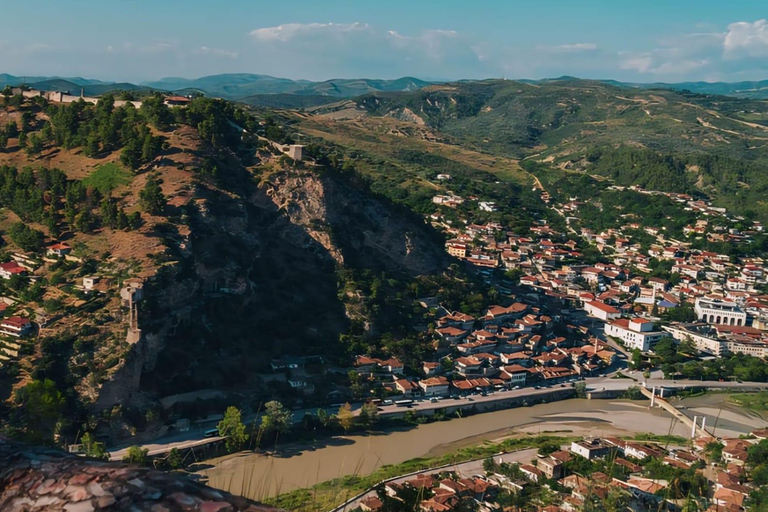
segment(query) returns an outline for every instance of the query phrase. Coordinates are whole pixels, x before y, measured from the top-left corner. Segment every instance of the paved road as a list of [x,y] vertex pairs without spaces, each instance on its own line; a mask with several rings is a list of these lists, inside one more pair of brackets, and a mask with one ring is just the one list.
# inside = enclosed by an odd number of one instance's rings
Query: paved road
[[[390,480],[387,482],[402,483],[411,480],[417,475],[421,474],[430,475],[437,474],[443,471],[454,471],[460,478],[471,477],[475,475],[484,475],[483,464],[483,460],[475,460],[446,467],[431,469],[413,473]],[[537,448],[532,448],[494,455],[493,458],[498,463],[510,463],[515,462],[523,464],[527,463],[536,458],[537,452]],[[360,506],[360,502],[367,497],[376,495],[373,490],[370,490],[350,502],[342,506],[338,507],[330,512],[342,512],[356,509]]]

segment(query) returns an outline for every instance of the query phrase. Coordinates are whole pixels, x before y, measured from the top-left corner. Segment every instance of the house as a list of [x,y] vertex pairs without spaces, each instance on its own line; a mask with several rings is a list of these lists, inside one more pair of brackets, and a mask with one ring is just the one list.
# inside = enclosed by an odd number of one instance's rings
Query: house
[[441,367],[440,363],[436,362],[429,362],[425,361],[422,365],[422,371],[426,377],[431,377],[436,375],[440,373]]
[[544,474],[541,470],[531,465],[527,464],[522,464],[519,469],[525,476],[525,477],[534,482],[538,482],[539,478],[543,478]]
[[720,487],[714,492],[713,499],[714,503],[719,507],[723,507],[728,510],[742,510],[746,496],[740,492],[728,489],[724,487]]
[[399,379],[395,381],[395,386],[398,391],[406,397],[412,397],[415,391],[416,391],[420,388],[417,385],[407,379]]
[[32,324],[30,320],[24,317],[18,316],[13,316],[0,321],[0,334],[17,337],[22,337],[28,334],[32,329]]
[[651,350],[656,343],[668,334],[662,331],[655,331],[653,322],[649,320],[641,318],[632,318],[630,319],[617,319],[610,322],[605,325],[605,334],[620,339],[628,349],[638,349],[643,352]]
[[594,439],[588,439],[577,441],[573,441],[571,444],[570,451],[587,459],[590,460],[607,456],[615,451],[615,446],[608,443],[600,439],[596,438]]
[[447,396],[449,392],[450,383],[447,378],[440,376],[438,377],[432,377],[427,379],[421,380],[418,384],[422,391],[423,396],[427,397],[442,396]]
[[0,277],[7,280],[16,275],[24,275],[27,273],[27,269],[23,267],[14,261],[0,264]]
[[365,512],[376,512],[383,507],[383,503],[378,497],[374,496],[369,496],[360,501],[360,509]]
[[528,373],[528,369],[522,366],[515,364],[509,365],[502,368],[499,378],[507,382],[509,387],[521,387],[525,386]]
[[460,340],[465,338],[469,333],[468,331],[455,327],[447,326],[449,327],[445,327],[436,329],[437,334],[446,341],[452,344],[456,343]]
[[487,390],[492,388],[493,386],[492,382],[486,378],[480,378],[476,379],[456,380],[451,382],[451,387],[461,394],[473,393],[478,390]]
[[63,257],[69,254],[72,250],[70,245],[66,243],[57,243],[47,247],[47,255],[50,256]]
[[191,100],[189,98],[181,96],[169,96],[164,99],[164,104],[167,106],[185,106],[189,104]]
[[603,302],[596,300],[584,304],[583,309],[591,316],[605,321],[618,318],[622,315],[619,310]]
[[83,277],[83,287],[85,291],[91,291],[94,287],[100,280],[100,276],[87,276]]
[[537,466],[548,479],[560,479],[563,475],[563,471],[564,467],[563,463],[550,457],[545,457],[538,459]]
[[623,449],[624,455],[641,460],[650,457],[661,459],[663,458],[665,453],[662,449],[655,446],[628,441],[624,443]]

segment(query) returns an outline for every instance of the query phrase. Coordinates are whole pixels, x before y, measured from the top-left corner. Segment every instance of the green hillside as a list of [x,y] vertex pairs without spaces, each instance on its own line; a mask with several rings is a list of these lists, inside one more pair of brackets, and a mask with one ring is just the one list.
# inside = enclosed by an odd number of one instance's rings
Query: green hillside
[[[548,167],[605,176],[622,185],[638,185],[661,190],[703,194],[711,197],[719,204],[768,217],[768,208],[763,202],[768,186],[764,171],[768,161],[768,102],[764,101],[663,90],[626,88],[595,81],[563,79],[537,83],[526,83],[498,80],[437,85],[407,93],[371,93],[357,99],[357,110],[367,116],[370,121],[355,120],[357,126],[378,118],[391,118],[434,131],[434,136],[466,150],[493,156],[524,160],[528,170],[535,161]],[[337,115],[332,106],[318,110],[319,115]],[[338,127],[332,129],[338,133],[348,128]]]

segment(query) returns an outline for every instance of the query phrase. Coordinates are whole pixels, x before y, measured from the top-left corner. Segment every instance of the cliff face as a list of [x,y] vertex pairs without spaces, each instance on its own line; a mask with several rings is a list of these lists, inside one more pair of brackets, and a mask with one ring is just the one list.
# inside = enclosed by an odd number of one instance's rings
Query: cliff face
[[59,450],[27,446],[10,442],[0,438],[0,510],[7,512],[91,512],[104,509],[117,511],[212,512],[277,512],[277,510],[200,484],[179,473],[165,473],[157,470],[116,463],[108,463],[67,454]]
[[248,186],[226,190],[202,184],[197,185],[187,216],[189,241],[182,252],[171,245],[169,252],[179,256],[177,263],[165,267],[147,284],[147,303],[139,313],[140,341],[134,345],[123,365],[102,388],[95,408],[109,408],[117,404],[138,403],[172,394],[206,388],[259,389],[262,384],[255,375],[268,372],[270,358],[282,355],[338,354],[338,336],[346,331],[350,316],[339,296],[337,268],[380,269],[398,275],[417,275],[439,271],[447,262],[441,241],[419,217],[347,184],[342,176],[305,170],[293,171],[276,171],[258,187],[252,178]]
[[336,176],[325,174],[321,175],[308,171],[295,171],[274,176],[272,180],[273,185],[268,192],[273,201],[287,216],[291,222],[304,228],[308,234],[325,248],[339,264],[360,268],[382,268],[390,272],[417,275],[435,272],[444,267],[447,259],[440,242],[421,219],[392,205],[358,191]]

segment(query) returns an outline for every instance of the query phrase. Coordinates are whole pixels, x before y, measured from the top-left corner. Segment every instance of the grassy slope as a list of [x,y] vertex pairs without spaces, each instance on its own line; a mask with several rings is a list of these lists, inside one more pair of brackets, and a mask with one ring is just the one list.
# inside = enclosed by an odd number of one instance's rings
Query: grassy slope
[[89,187],[99,190],[100,193],[105,194],[122,186],[130,184],[133,180],[133,173],[125,169],[118,162],[110,162],[99,166],[89,175],[83,180],[83,184]]
[[[375,156],[386,162],[403,167],[406,174],[402,187],[423,185],[424,169],[409,167],[401,158],[403,147],[443,156],[456,163],[493,173],[502,181],[526,182],[532,178],[516,165],[523,158],[543,162],[553,167],[569,166],[572,171],[592,172],[584,157],[595,148],[616,148],[621,145],[649,152],[682,157],[709,155],[730,162],[730,169],[738,169],[741,162],[750,163],[733,178],[722,179],[718,170],[708,174],[693,169],[689,180],[723,206],[739,210],[739,205],[752,204],[764,213],[768,208],[761,202],[765,179],[756,169],[768,164],[768,102],[725,97],[693,95],[674,91],[620,88],[586,80],[567,80],[536,84],[492,80],[481,82],[439,85],[408,93],[375,93],[358,98],[356,110],[347,103],[320,107],[302,121],[302,128],[307,132]],[[740,192],[735,199],[734,186]]]

